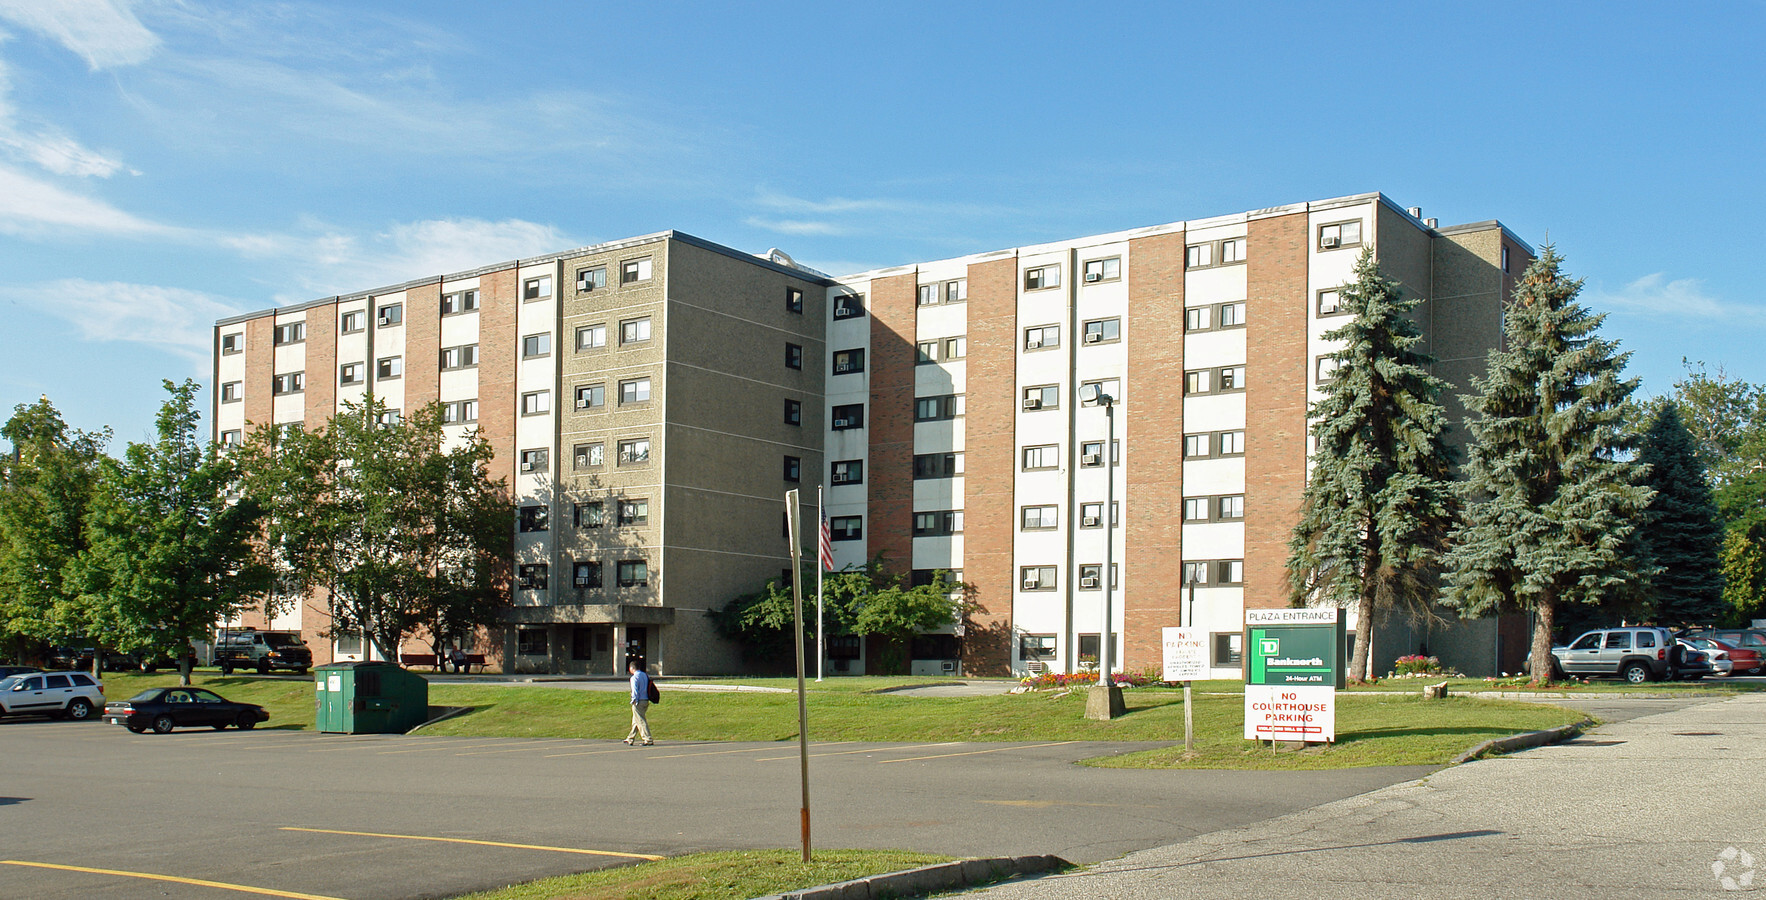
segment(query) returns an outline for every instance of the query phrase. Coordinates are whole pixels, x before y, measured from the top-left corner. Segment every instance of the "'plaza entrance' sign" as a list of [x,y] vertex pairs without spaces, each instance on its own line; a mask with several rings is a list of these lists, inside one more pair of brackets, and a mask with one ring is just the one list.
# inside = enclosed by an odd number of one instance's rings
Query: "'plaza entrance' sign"
[[1345,626],[1337,608],[1246,610],[1246,647],[1245,739],[1329,742],[1335,740],[1335,691],[1345,685]]

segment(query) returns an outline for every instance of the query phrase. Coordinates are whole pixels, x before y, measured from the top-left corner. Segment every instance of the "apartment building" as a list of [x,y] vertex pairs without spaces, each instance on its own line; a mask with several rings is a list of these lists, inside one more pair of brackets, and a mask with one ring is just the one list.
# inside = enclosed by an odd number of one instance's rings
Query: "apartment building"
[[[1210,631],[1216,677],[1238,677],[1244,609],[1287,606],[1285,555],[1308,467],[1307,406],[1330,375],[1328,332],[1342,321],[1336,293],[1367,246],[1403,290],[1424,300],[1415,312],[1440,376],[1462,391],[1501,338],[1502,306],[1533,250],[1495,220],[1446,228],[1374,192],[829,278],[774,252],[758,257],[672,231],[224,320],[216,326],[216,438],[226,444],[258,425],[319,420],[370,389],[401,410],[442,401],[457,435],[473,428],[491,442],[518,509],[510,616],[497,656],[507,670],[610,673],[632,652],[671,672],[733,671],[740,663],[702,614],[789,568],[782,492],[800,486],[807,506],[824,484],[837,567],[877,557],[918,581],[946,569],[975,587],[979,611],[958,627],[915,643],[916,670],[998,674],[1077,669],[1097,655],[1105,592],[1111,597],[1113,658],[1129,669],[1158,664],[1161,627],[1186,625]],[[1511,618],[1445,625],[1393,624],[1373,636],[1377,659],[1427,649],[1467,674],[1516,669],[1525,653],[1525,622]],[[359,644],[326,638],[322,606],[307,600],[277,626],[302,628],[321,657],[360,654]],[[831,670],[863,672],[868,661],[862,641],[830,641]],[[1113,438],[1103,408],[1079,400],[1088,384],[1112,398]]]

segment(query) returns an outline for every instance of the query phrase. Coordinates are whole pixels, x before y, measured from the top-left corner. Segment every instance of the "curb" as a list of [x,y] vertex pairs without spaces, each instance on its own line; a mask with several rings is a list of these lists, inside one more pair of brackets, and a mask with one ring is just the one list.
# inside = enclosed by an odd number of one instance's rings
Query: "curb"
[[964,681],[940,681],[924,683],[890,686],[868,689],[858,693],[865,694],[883,694],[931,687],[954,686],[966,686],[968,682]]
[[458,716],[470,711],[474,707],[463,706],[459,707],[431,707],[442,712],[409,729],[405,734],[414,734],[430,725]]
[[1025,875],[1038,874],[1068,868],[1071,864],[1058,856],[1046,855],[961,860],[762,897],[754,900],[878,900],[916,896],[994,882]]
[[1593,719],[1585,719],[1580,722],[1547,730],[1529,732],[1484,742],[1466,751],[1453,759],[1450,765],[1459,765],[1475,759],[1488,752],[1504,753],[1516,750],[1536,747],[1578,736],[1583,729],[1593,724]]

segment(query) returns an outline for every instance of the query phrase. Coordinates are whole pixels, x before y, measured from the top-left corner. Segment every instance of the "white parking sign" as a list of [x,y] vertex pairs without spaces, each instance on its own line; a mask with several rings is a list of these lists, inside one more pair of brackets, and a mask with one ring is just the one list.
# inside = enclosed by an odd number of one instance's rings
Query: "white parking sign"
[[1167,683],[1205,679],[1207,675],[1207,662],[1205,636],[1201,629],[1167,627],[1162,629],[1163,647],[1163,680]]

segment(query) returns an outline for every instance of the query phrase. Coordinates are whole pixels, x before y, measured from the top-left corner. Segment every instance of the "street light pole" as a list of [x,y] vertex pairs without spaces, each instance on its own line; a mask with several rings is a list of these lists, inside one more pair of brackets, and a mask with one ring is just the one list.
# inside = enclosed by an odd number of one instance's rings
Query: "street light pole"
[[1111,641],[1113,581],[1112,575],[1115,521],[1114,512],[1114,470],[1115,466],[1114,409],[1115,398],[1103,392],[1098,384],[1088,384],[1081,389],[1080,400],[1083,405],[1103,405],[1106,417],[1107,432],[1104,450],[1107,487],[1104,514],[1105,522],[1105,548],[1101,576],[1103,591],[1098,658],[1099,682],[1088,697],[1086,718],[1096,720],[1108,720],[1123,714],[1125,710],[1120,688],[1114,685],[1111,675]]

